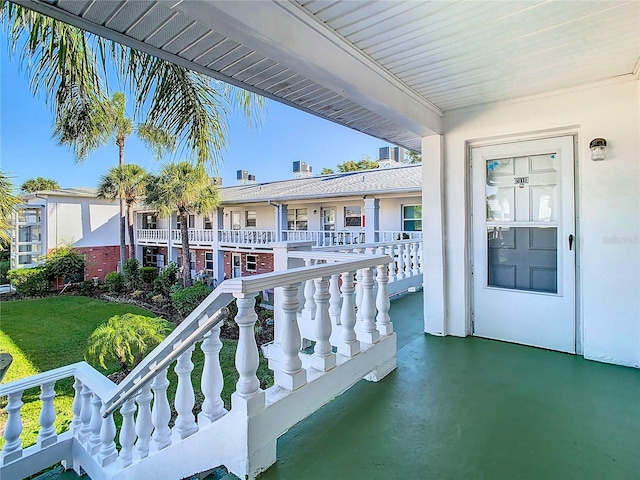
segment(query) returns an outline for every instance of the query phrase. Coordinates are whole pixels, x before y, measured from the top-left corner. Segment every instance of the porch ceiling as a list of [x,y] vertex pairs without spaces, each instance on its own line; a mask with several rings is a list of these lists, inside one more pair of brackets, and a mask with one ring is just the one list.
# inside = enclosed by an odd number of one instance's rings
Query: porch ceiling
[[17,0],[21,4],[77,26],[338,123],[413,150],[420,150],[420,136],[441,132],[440,120],[444,112],[484,103],[520,97],[630,75],[637,75],[640,55],[640,3],[633,1],[532,1],[358,2],[323,0],[217,2],[183,1],[137,1]]

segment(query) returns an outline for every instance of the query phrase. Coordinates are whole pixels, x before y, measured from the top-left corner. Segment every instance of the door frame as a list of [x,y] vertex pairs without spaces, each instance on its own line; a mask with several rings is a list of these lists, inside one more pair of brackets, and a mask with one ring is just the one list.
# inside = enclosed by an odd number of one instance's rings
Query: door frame
[[466,316],[466,335],[474,336],[473,327],[474,295],[473,258],[474,235],[473,230],[473,196],[472,149],[478,147],[542,140],[568,136],[572,137],[573,145],[574,223],[575,240],[574,244],[575,254],[575,283],[574,287],[575,295],[574,302],[575,320],[575,343],[576,355],[583,355],[583,344],[584,332],[582,314],[582,300],[581,287],[582,283],[581,270],[582,258],[581,239],[581,226],[580,222],[581,214],[580,204],[579,163],[579,142],[580,136],[578,127],[565,128],[546,130],[542,132],[525,133],[501,136],[486,137],[465,141],[465,163],[464,167],[465,183],[465,225],[466,229],[465,268],[466,279],[465,284],[465,299],[467,307]]

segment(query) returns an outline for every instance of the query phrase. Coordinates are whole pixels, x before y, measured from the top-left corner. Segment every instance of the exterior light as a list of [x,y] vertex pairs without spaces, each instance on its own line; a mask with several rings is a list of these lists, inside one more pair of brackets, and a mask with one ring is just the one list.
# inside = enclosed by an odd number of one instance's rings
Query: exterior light
[[594,161],[600,161],[606,159],[606,149],[607,143],[604,138],[594,138],[590,143],[589,147],[591,151],[591,159]]

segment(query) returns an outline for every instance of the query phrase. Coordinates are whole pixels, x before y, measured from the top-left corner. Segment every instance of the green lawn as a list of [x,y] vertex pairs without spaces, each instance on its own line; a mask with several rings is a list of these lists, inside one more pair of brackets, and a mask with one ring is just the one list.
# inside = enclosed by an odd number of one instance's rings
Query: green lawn
[[[155,316],[149,312],[133,305],[111,303],[86,297],[63,296],[40,299],[0,303],[0,350],[11,354],[14,360],[3,381],[5,383],[83,360],[83,356],[89,336],[96,327],[114,315],[132,313]],[[24,392],[22,414],[23,423],[22,444],[26,447],[35,443],[39,427],[38,420],[40,409],[39,388]],[[73,399],[72,379],[57,381],[55,405],[57,415],[55,424],[58,432],[66,430],[72,419],[71,407]],[[237,377],[234,364],[236,341],[225,340],[220,359],[225,378],[222,398],[228,408]],[[200,381],[204,360],[201,350],[197,348],[193,355],[194,371],[192,375],[197,405],[201,403]],[[261,356],[258,374],[263,387],[272,385],[272,375]],[[173,397],[176,387],[176,376],[171,366],[169,377],[171,384],[168,394]],[[0,414],[0,431],[4,429],[6,414],[4,407]],[[115,364],[106,371],[97,366],[99,371],[108,374],[118,370]],[[6,398],[1,398],[0,408],[6,406]],[[5,442],[0,437],[0,445]]]

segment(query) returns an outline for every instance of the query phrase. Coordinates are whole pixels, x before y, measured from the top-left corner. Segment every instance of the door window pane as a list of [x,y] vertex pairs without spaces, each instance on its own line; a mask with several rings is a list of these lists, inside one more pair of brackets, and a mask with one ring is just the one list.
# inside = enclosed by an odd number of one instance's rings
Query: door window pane
[[488,274],[487,285],[491,287],[552,293],[557,293],[557,227],[546,228],[540,227],[487,227],[488,255]]

